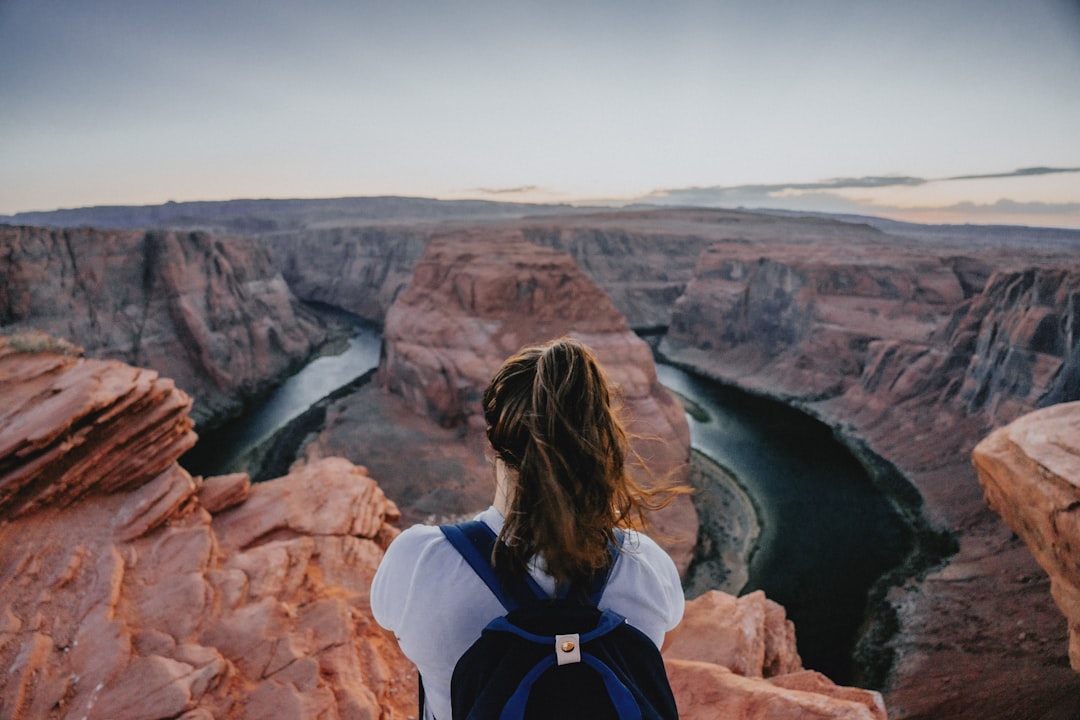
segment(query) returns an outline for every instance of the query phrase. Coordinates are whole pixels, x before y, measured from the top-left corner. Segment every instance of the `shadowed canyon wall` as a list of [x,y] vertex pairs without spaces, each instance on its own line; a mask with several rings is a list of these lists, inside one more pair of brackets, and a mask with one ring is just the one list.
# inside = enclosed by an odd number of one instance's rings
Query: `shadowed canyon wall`
[[[678,302],[661,352],[712,376],[797,405],[832,425],[858,453],[866,449],[888,462],[880,467],[879,479],[921,531],[923,556],[910,558],[911,580],[887,590],[878,623],[899,628],[885,646],[893,660],[886,687],[890,707],[904,717],[1040,717],[1080,687],[1056,643],[1064,628],[1059,625],[1041,573],[1021,545],[987,509],[968,457],[983,434],[1033,408],[1077,398],[1077,364],[1080,360],[1080,275],[1069,261],[1028,268],[1023,253],[961,259],[947,249],[899,247],[887,254],[883,247],[749,248],[724,243],[705,251],[684,296]],[[930,567],[948,546],[942,533],[953,536],[956,552],[939,568]],[[917,495],[898,483],[890,464],[912,483]]]
[[87,228],[63,230],[0,226],[0,332],[7,334],[35,328],[82,346],[90,356],[123,361],[160,370],[196,399],[192,415],[201,424],[237,410],[244,399],[279,381],[296,363],[305,359],[325,334],[315,319],[304,312],[264,250],[250,238],[215,237],[199,232],[97,230]]
[[268,234],[261,237],[293,292],[301,299],[329,304],[349,311],[371,322],[381,325],[391,304],[410,282],[413,270],[429,241],[429,234],[412,228],[390,227],[341,228]]

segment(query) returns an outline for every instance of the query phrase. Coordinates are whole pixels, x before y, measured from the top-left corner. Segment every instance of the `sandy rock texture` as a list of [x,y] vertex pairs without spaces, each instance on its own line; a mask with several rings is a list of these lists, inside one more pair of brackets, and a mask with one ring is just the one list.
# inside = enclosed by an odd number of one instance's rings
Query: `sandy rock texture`
[[908,566],[913,578],[888,590],[872,629],[875,647],[861,649],[870,669],[892,667],[889,676],[880,677],[890,709],[904,718],[1048,718],[1080,691],[1080,684],[1063,653],[1052,650],[1065,633],[1037,565],[1005,525],[987,509],[968,457],[985,433],[1033,408],[1080,397],[1080,305],[1075,253],[1042,254],[998,249],[974,256],[960,254],[957,249],[892,239],[838,246],[829,243],[717,244],[701,255],[694,277],[675,307],[671,328],[660,348],[668,357],[713,377],[789,402],[830,424],[860,453],[915,528],[919,544]]
[[856,688],[838,686],[821,674],[803,669],[796,649],[795,628],[786,618],[782,607],[767,599],[760,591],[738,598],[719,591],[711,591],[688,603],[683,621],[665,640],[664,658],[681,717],[685,720],[793,718],[840,718],[886,720],[886,709],[880,693]]
[[236,410],[243,400],[279,380],[294,364],[306,358],[325,334],[313,317],[304,312],[263,248],[250,238],[213,236],[199,232],[153,231],[120,231],[80,228],[66,230],[0,226],[0,333],[9,334],[34,328],[82,346],[90,357],[116,360],[153,369],[170,378],[195,400],[191,415],[199,424]]
[[1052,596],[1069,624],[1069,656],[1072,668],[1080,673],[1080,401],[1051,406],[1026,415],[997,430],[977,445],[972,455],[989,505],[1024,541],[1040,565],[1050,577]]
[[[681,404],[658,382],[650,349],[632,330],[601,288],[582,272],[569,255],[523,241],[519,237],[479,234],[434,239],[416,267],[411,285],[396,301],[387,315],[384,334],[384,353],[378,373],[379,384],[405,401],[415,412],[446,428],[462,427],[462,433],[482,436],[484,425],[480,403],[482,391],[503,361],[522,347],[569,334],[591,347],[620,394],[623,416],[634,447],[648,465],[651,475],[637,472],[644,483],[666,478],[684,484],[689,472],[689,431]],[[684,571],[689,563],[697,536],[697,517],[689,498],[684,495],[653,517],[656,534]],[[490,493],[487,474],[478,479]]]
[[415,673],[371,618],[366,594],[384,548],[397,532],[389,525],[399,514],[364,470],[340,459],[327,459],[284,478],[251,487],[246,475],[193,479],[175,461],[193,441],[188,398],[156,373],[109,361],[86,360],[53,352],[29,352],[4,340],[0,342],[0,393],[7,401],[0,422],[0,661],[8,671],[0,676],[0,718],[335,718],[408,717],[415,707]]

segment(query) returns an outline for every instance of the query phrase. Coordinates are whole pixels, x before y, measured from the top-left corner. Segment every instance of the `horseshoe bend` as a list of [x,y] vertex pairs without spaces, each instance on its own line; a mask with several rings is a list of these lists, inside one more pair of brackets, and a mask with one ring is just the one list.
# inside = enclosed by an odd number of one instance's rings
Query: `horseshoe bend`
[[[693,601],[664,654],[683,717],[757,717],[764,702],[785,708],[783,717],[956,717],[1065,717],[1080,695],[1076,442],[1080,373],[1080,239],[1016,231],[934,237],[929,227],[879,229],[865,223],[731,211],[667,210],[568,212],[551,209],[529,216],[439,219],[387,218],[232,236],[206,218],[199,226],[108,230],[0,226],[0,536],[0,592],[4,601],[0,655],[10,669],[0,689],[1,717],[399,717],[415,715],[415,674],[366,610],[367,585],[387,543],[410,522],[466,515],[485,506],[491,483],[482,455],[477,395],[500,360],[521,345],[571,332],[594,348],[620,390],[642,453],[656,476],[685,481],[690,440],[681,405],[658,383],[647,336],[664,360],[710,379],[784,402],[824,422],[862,461],[916,538],[909,558],[874,587],[863,640],[868,688],[842,687],[802,665],[784,609],[758,592],[738,598],[714,590]],[[305,435],[284,477],[253,485],[245,473],[201,477],[177,462],[196,442],[318,350],[330,333],[312,301],[346,309],[382,326],[384,347],[374,381],[326,405],[323,419]],[[669,552],[685,570],[699,535],[694,507],[685,497],[654,520]]]

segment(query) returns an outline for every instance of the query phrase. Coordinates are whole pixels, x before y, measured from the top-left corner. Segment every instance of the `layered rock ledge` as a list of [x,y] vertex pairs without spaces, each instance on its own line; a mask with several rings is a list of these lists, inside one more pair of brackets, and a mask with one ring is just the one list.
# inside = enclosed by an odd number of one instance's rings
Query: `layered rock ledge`
[[363,469],[339,459],[327,459],[282,479],[251,488],[246,475],[193,479],[175,461],[194,440],[187,411],[191,400],[155,373],[116,363],[41,352],[29,354],[0,339],[0,394],[13,400],[0,419],[0,589],[0,660],[9,671],[0,676],[0,718],[125,718],[408,717],[416,698],[408,689],[410,666],[369,616],[368,587],[384,547],[396,533],[388,524],[398,513]]

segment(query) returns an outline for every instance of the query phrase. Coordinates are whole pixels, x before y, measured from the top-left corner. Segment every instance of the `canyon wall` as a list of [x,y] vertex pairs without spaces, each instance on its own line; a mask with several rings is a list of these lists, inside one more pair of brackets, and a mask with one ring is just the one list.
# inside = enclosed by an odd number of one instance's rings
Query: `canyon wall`
[[678,209],[644,209],[588,213],[522,220],[518,224],[525,239],[570,253],[580,267],[602,286],[634,329],[666,329],[670,321],[674,302],[681,296],[692,277],[699,255],[712,244],[722,241],[736,245],[766,246],[774,243],[810,245],[821,243],[843,243],[852,245],[886,237],[869,226],[823,218],[771,215],[734,210]]
[[1025,549],[986,507],[968,458],[977,441],[990,429],[1038,406],[1077,398],[1076,368],[1080,358],[1080,275],[1067,254],[1042,267],[1025,267],[1032,257],[1014,253],[963,257],[952,250],[901,245],[888,252],[875,246],[754,248],[720,243],[704,253],[660,348],[668,357],[721,380],[792,403],[833,426],[869,466],[917,530],[921,544],[905,570],[914,577],[891,589],[877,588],[884,601],[876,619],[880,628],[899,627],[890,639],[874,630],[870,636],[885,649],[892,671],[884,686],[890,706],[904,717],[1038,718],[1080,687],[1056,646],[1064,632],[1041,574]]
[[[305,458],[344,455],[377,470],[388,493],[400,504],[406,520],[431,520],[479,511],[490,503],[493,489],[491,469],[484,464],[484,426],[480,405],[481,392],[504,360],[522,347],[571,334],[595,350],[612,383],[620,389],[625,419],[636,450],[648,464],[649,473],[636,469],[640,481],[684,483],[688,473],[689,431],[681,405],[658,382],[649,347],[635,335],[601,288],[580,271],[569,255],[523,241],[519,235],[488,231],[434,238],[416,266],[410,286],[398,297],[385,318],[383,358],[377,375],[378,386],[330,405],[324,429],[306,445]],[[685,571],[697,538],[697,517],[685,495],[652,518],[657,536]]]
[[414,268],[429,241],[429,233],[419,229],[398,226],[338,228],[267,234],[259,236],[273,257],[275,267],[279,269],[295,295],[302,300],[319,302],[342,308],[381,326],[391,304],[409,283]]
[[582,270],[604,289],[613,303],[626,318],[631,327],[637,329],[664,329],[669,324],[672,306],[682,294],[691,277],[699,255],[711,242],[700,235],[677,236],[660,232],[647,232],[630,227],[626,229],[598,223],[592,225],[584,219],[575,224],[566,222],[548,225],[532,225],[521,228],[524,238],[538,245],[543,245],[568,253]]
[[266,244],[297,297],[339,306],[380,325],[391,303],[408,284],[416,263],[430,239],[485,226],[494,233],[519,234],[526,240],[571,254],[581,270],[602,287],[633,329],[664,330],[670,321],[672,308],[690,280],[699,254],[712,243],[723,241],[746,244],[842,242],[852,244],[886,237],[868,226],[819,218],[793,218],[723,210],[680,210],[598,211],[552,214],[552,208],[537,208],[536,216],[512,220],[490,218],[484,223],[449,220],[438,224],[417,222],[350,223],[335,227],[328,221],[288,231],[258,233],[259,240]]
[[[396,535],[397,510],[365,470],[337,457],[310,463],[282,478],[252,486],[246,475],[193,478],[175,462],[194,441],[189,398],[157,373],[116,362],[78,358],[71,344],[39,335],[0,339],[0,441],[0,657],[7,671],[0,675],[0,718],[240,720],[246,718],[407,718],[416,716],[416,673],[389,634],[373,623],[368,599],[371,579],[385,548]],[[800,666],[794,628],[782,609],[759,592],[740,599],[714,591],[688,604],[684,622],[672,635],[664,656],[682,718],[705,720],[719,713],[734,720],[793,720],[809,716],[838,720],[885,720],[885,708],[879,693],[837,686]]]
[[315,318],[301,308],[280,274],[272,266],[268,256],[252,239],[167,231],[57,230],[27,227],[0,227],[0,332],[7,334],[30,329],[42,330],[82,346],[90,357],[118,360],[159,370],[196,399],[192,415],[201,424],[237,410],[243,399],[263,390],[308,356],[325,335]]

